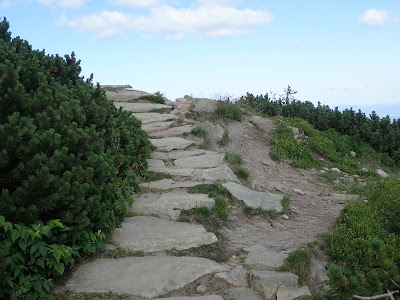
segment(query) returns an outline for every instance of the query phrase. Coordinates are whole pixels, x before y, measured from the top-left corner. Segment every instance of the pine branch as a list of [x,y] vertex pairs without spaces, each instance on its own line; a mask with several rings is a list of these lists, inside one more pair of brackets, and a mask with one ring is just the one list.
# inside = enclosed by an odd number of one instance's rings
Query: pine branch
[[391,300],[395,300],[395,297],[394,299],[393,294],[399,293],[400,291],[398,290],[394,291],[388,291],[387,293],[379,295],[369,297],[365,297],[356,295],[353,295],[353,298],[361,300],[373,300],[383,298],[388,298],[388,296]]

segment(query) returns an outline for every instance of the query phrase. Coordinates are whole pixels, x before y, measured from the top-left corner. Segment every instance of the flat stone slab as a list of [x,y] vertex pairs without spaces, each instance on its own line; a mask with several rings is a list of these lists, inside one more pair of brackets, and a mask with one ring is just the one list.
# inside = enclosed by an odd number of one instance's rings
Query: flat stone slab
[[106,293],[110,291],[119,294],[126,294],[139,297],[149,298],[153,298],[161,296],[182,288],[203,276],[219,272],[225,271],[224,267],[217,263],[208,259],[193,257],[151,256],[149,257],[131,257],[116,259],[99,259],[89,263],[81,265],[73,274],[64,287],[60,288],[59,291],[87,292]]
[[278,212],[282,212],[282,206],[281,201],[284,197],[283,195],[267,192],[260,192],[252,190],[244,186],[237,183],[232,182],[228,182],[223,184],[224,187],[228,189],[228,190],[236,200],[243,202],[245,206],[255,209],[260,208],[264,210],[275,210]]
[[142,129],[149,134],[155,132],[162,130],[165,130],[171,127],[171,125],[175,123],[175,121],[165,121],[163,122],[155,122],[144,124],[142,124]]
[[277,299],[278,300],[293,300],[299,297],[302,297],[302,299],[311,299],[311,294],[309,288],[306,286],[298,288],[291,287],[291,288],[283,286],[280,286],[276,293]]
[[221,296],[217,295],[208,295],[210,296],[206,296],[190,297],[176,297],[162,298],[158,298],[154,300],[224,300]]
[[147,92],[129,89],[125,89],[124,87],[118,88],[120,87],[116,87],[108,86],[111,87],[111,90],[106,90],[106,94],[108,98],[109,99],[114,101],[115,102],[129,102],[136,101],[140,98],[147,95],[152,95],[151,93],[147,93]]
[[151,112],[155,110],[170,110],[171,108],[172,107],[164,104],[146,103],[142,103],[122,102],[117,102],[115,103],[114,103],[117,108],[121,108],[120,107],[124,110],[131,111],[131,112],[140,113]]
[[142,124],[146,124],[154,122],[163,122],[168,121],[175,120],[179,119],[179,117],[175,115],[170,114],[150,113],[133,113],[134,116],[142,122]]
[[133,211],[141,214],[150,215],[156,214],[158,216],[174,220],[178,218],[182,210],[189,210],[194,208],[205,207],[211,208],[215,206],[215,199],[209,198],[207,194],[192,194],[184,192],[170,192],[168,193],[164,193],[160,195],[155,193],[146,193],[139,196],[134,202],[131,207]]
[[225,281],[229,284],[231,285],[245,287],[248,285],[247,280],[247,273],[246,269],[243,268],[243,266],[237,266],[232,270],[225,272],[216,274],[214,278],[221,279]]
[[265,250],[257,250],[259,251],[250,252],[247,256],[244,262],[245,265],[254,270],[274,270],[278,268],[284,264],[284,260],[289,256],[287,254],[281,253]]
[[186,168],[195,168],[199,169],[212,168],[218,167],[222,165],[225,156],[224,152],[219,154],[206,155],[202,155],[191,157],[186,157],[178,159],[174,161],[175,167]]
[[195,150],[177,150],[169,152],[153,152],[152,156],[156,159],[175,160],[186,157],[190,157],[195,156],[209,154],[218,154],[218,152],[209,151],[207,150],[197,149]]
[[162,160],[154,159],[146,159],[146,160],[148,164],[148,168],[165,168],[165,165],[163,161]]
[[153,139],[149,139],[152,144],[156,147],[158,151],[165,152],[169,152],[173,150],[182,150],[195,143],[191,141],[178,137],[166,137],[168,138]]
[[145,188],[149,189],[153,191],[164,191],[176,188],[187,188],[195,186],[206,183],[208,182],[194,181],[175,181],[171,179],[162,179],[162,180],[146,183],[142,183],[139,185],[141,188]]
[[222,164],[222,165],[216,168],[204,169],[198,169],[193,172],[192,176],[199,179],[214,180],[229,181],[240,182],[236,175],[234,173],[226,164]]
[[290,288],[298,288],[298,276],[294,274],[286,272],[264,271],[253,271],[250,275],[250,284],[252,288],[256,291],[261,293],[268,299],[272,298],[277,291],[279,287],[284,286]]
[[142,251],[148,253],[173,249],[182,250],[214,243],[218,241],[214,233],[209,232],[201,225],[193,225],[188,223],[174,222],[154,217],[137,216],[135,217],[125,218],[121,227],[115,230],[112,236],[112,240],[118,245],[123,248],[135,251]]
[[194,127],[195,126],[179,126],[175,127],[172,127],[165,130],[152,132],[150,135],[152,137],[170,137],[182,135],[185,133],[189,133]]
[[252,290],[251,289],[243,288],[233,288],[235,289],[231,289],[230,291],[233,296],[235,300],[262,300],[262,298]]

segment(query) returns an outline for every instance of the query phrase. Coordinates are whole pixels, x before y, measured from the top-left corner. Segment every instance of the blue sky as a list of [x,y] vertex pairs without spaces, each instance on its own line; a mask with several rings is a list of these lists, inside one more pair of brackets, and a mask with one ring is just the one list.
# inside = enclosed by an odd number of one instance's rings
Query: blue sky
[[[83,75],[88,76],[94,72],[94,81],[103,84],[131,84],[133,88],[150,92],[160,91],[173,100],[186,94],[201,97],[213,97],[226,94],[239,97],[247,92],[258,94],[273,91],[279,95],[287,85],[298,91],[296,98],[326,104],[332,107],[343,105],[369,105],[400,102],[400,0],[388,0],[372,1],[367,0],[337,1],[294,0],[284,1],[275,0],[253,1],[229,0],[62,0],[0,0],[0,17],[5,16],[10,23],[10,29],[13,34],[29,41],[35,49],[45,49],[47,53],[64,55],[75,51],[78,58],[82,60]],[[387,111],[394,115],[400,115],[397,111]]]

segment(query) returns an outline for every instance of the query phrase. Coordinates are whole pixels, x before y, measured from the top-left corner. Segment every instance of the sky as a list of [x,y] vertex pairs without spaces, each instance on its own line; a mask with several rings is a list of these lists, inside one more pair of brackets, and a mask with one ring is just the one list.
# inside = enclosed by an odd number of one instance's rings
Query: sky
[[86,78],[93,72],[95,84],[129,84],[135,89],[150,92],[159,91],[171,100],[188,95],[199,97],[218,98],[226,96],[237,98],[249,92],[255,95],[273,92],[279,96],[289,84],[297,92],[296,98],[303,101],[320,102],[331,107],[360,106],[368,105],[368,109],[379,104],[386,104],[384,114],[400,116],[400,85],[400,0],[302,0],[192,0],[0,0],[0,17],[8,19],[13,37],[19,36],[29,42],[34,49],[45,50],[49,54],[69,55],[73,51],[81,61],[82,73]]

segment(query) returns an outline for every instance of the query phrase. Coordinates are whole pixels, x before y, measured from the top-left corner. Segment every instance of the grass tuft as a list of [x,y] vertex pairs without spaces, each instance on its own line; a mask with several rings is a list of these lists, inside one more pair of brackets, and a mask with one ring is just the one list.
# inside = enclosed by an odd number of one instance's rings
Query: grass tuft
[[230,163],[234,165],[241,165],[242,161],[242,158],[240,154],[238,154],[230,152],[226,152],[225,155],[225,159]]
[[282,271],[288,271],[293,273],[298,276],[298,283],[301,285],[307,284],[310,276],[310,270],[311,256],[309,252],[304,249],[299,249],[291,253],[290,253],[284,264],[280,269]]

